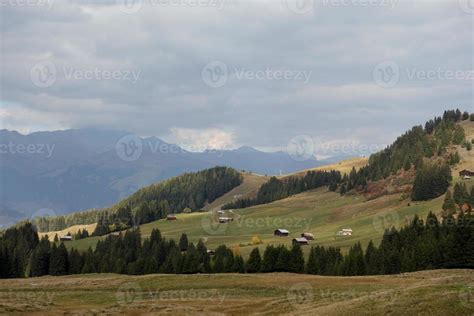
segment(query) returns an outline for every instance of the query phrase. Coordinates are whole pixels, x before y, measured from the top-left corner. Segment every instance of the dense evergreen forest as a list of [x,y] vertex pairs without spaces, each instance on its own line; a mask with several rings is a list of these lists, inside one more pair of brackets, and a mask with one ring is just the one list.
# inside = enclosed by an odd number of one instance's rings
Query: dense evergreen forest
[[474,217],[460,212],[456,220],[451,216],[446,216],[441,223],[434,214],[430,213],[424,222],[416,216],[410,224],[398,231],[394,228],[386,231],[378,247],[371,242],[364,251],[359,243],[350,248],[347,254],[342,254],[339,248],[316,246],[311,248],[308,260],[304,258],[301,246],[296,244],[291,247],[269,245],[261,255],[258,248],[253,249],[246,262],[239,253],[224,246],[219,246],[211,257],[203,242],[199,241],[196,245],[189,243],[184,233],[179,243],[163,238],[159,230],[154,230],[148,239],[142,240],[139,229],[130,230],[122,234],[108,236],[97,244],[96,249],[81,253],[73,249],[69,253],[63,243],[52,243],[46,238],[39,240],[32,224],[28,223],[22,226],[9,229],[0,238],[0,278],[8,278],[49,275],[59,275],[97,273],[113,273],[137,275],[155,273],[183,274],[236,272],[240,273],[271,272],[287,272],[345,276],[360,275],[394,274],[428,269],[451,268],[474,268]]
[[364,190],[368,182],[384,179],[402,170],[408,170],[414,167],[417,171],[412,194],[412,200],[427,200],[435,198],[445,193],[448,187],[451,176],[449,166],[459,162],[459,155],[448,151],[450,145],[460,145],[467,144],[463,128],[455,123],[471,119],[468,112],[463,113],[459,110],[445,111],[442,117],[437,117],[427,122],[424,127],[416,126],[398,138],[394,143],[383,150],[370,156],[368,165],[358,170],[353,170],[349,175],[344,177],[340,188],[341,194],[354,189]]
[[167,214],[197,211],[209,203],[241,184],[243,180],[242,175],[234,169],[225,167],[217,167],[196,172],[184,174],[159,183],[145,187],[110,208],[77,213],[63,216],[40,218],[33,220],[39,231],[54,231],[61,230],[74,225],[79,225],[99,223],[99,229],[95,235],[102,235],[110,231],[121,230],[133,226],[164,218]]
[[370,156],[368,165],[357,170],[353,168],[350,173],[341,178],[339,173],[334,171],[327,173],[310,171],[303,178],[291,177],[287,179],[280,180],[274,177],[262,186],[254,199],[240,199],[225,205],[223,209],[244,208],[254,205],[269,203],[292,195],[323,186],[328,186],[331,191],[339,190],[342,195],[353,190],[365,191],[369,182],[384,179],[402,170],[416,169],[416,176],[413,186],[411,198],[416,201],[433,199],[442,195],[446,192],[452,179],[450,166],[459,162],[460,158],[457,152],[449,152],[449,145],[459,145],[468,146],[472,144],[466,141],[463,128],[455,123],[474,117],[467,112],[463,113],[459,110],[444,111],[443,117],[436,117],[426,123],[424,128],[420,126],[416,126],[398,138],[394,143],[383,150]]
[[257,194],[256,198],[252,199],[240,199],[222,206],[223,209],[244,208],[254,205],[265,204],[288,197],[295,194],[325,186],[329,186],[333,191],[337,188],[337,184],[341,181],[342,177],[339,171],[308,171],[304,177],[290,177],[280,180],[273,176],[269,181],[262,185]]

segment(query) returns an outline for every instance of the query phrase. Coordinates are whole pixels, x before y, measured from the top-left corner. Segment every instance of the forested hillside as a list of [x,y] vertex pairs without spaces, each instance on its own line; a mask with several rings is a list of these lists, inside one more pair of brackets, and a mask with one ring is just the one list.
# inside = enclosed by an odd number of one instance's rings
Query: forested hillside
[[285,178],[281,180],[275,177],[273,177],[266,183],[262,185],[257,194],[257,198],[251,199],[247,198],[238,200],[227,204],[223,206],[223,209],[241,208],[268,203],[288,197],[295,194],[325,186],[329,186],[332,191],[336,189],[338,184],[342,178],[339,171],[308,171],[305,176],[301,177],[293,176]]
[[369,181],[376,181],[387,178],[401,170],[417,169],[413,187],[412,200],[427,200],[444,194],[448,188],[451,177],[449,166],[459,162],[459,155],[454,151],[450,150],[450,145],[461,145],[470,146],[470,140],[466,140],[463,128],[457,123],[472,118],[467,111],[463,113],[459,110],[445,111],[442,117],[437,117],[427,122],[424,127],[416,126],[401,136],[391,145],[382,151],[370,156],[368,165],[357,170],[353,170],[348,176],[343,179],[340,190],[344,193],[353,189],[365,190]]
[[354,168],[342,178],[339,172],[308,171],[304,176],[292,176],[281,180],[274,177],[261,187],[255,199],[241,199],[225,205],[225,209],[248,207],[254,205],[269,203],[292,195],[327,185],[332,192],[338,190],[342,194],[355,190],[362,192],[367,192],[369,183],[385,179],[402,171],[416,170],[415,178],[411,179],[408,173],[400,176],[412,184],[411,198],[416,201],[429,200],[440,196],[446,192],[452,179],[450,167],[459,162],[459,154],[451,149],[451,145],[462,145],[469,149],[471,148],[471,140],[467,140],[463,129],[459,122],[474,119],[467,111],[463,113],[459,110],[445,111],[442,117],[437,117],[425,123],[425,127],[417,126],[396,139],[394,143],[383,150],[370,156],[368,165],[361,167],[358,171]]
[[182,175],[141,189],[126,199],[109,208],[88,211],[50,218],[36,218],[33,223],[38,227],[39,231],[53,231],[60,230],[73,225],[80,225],[98,223],[97,234],[101,235],[111,231],[118,230],[163,218],[168,214],[186,212],[194,212],[204,207],[206,203],[210,203],[227,192],[241,184],[242,176],[239,172],[231,168],[223,167],[217,167],[194,173],[186,173]]
[[163,238],[159,230],[153,230],[150,237],[143,240],[139,230],[135,229],[116,235],[110,235],[98,243],[96,249],[81,253],[74,249],[68,251],[63,243],[51,243],[46,236],[39,241],[32,225],[28,223],[22,227],[9,229],[0,239],[0,277],[5,278],[34,276],[97,273],[114,273],[138,275],[156,273],[184,274],[236,272],[240,273],[273,272],[286,272],[344,276],[363,275],[392,274],[430,269],[449,268],[474,268],[474,230],[472,214],[465,216],[462,211],[456,219],[449,215],[440,223],[434,214],[430,213],[425,222],[416,216],[409,225],[399,230],[394,228],[386,231],[378,248],[371,241],[364,252],[360,243],[353,245],[345,255],[338,248],[312,247],[307,261],[299,244],[294,243],[292,247],[268,245],[261,256],[259,248],[254,248],[247,260],[224,245],[218,247],[211,257],[202,239],[196,244],[189,243],[186,234],[182,235],[179,243]]

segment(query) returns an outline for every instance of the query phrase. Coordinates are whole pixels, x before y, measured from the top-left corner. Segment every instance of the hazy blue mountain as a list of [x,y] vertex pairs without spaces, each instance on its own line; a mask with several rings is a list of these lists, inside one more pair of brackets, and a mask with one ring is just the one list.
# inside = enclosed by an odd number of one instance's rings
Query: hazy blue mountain
[[267,153],[245,146],[235,150],[221,151],[208,151],[200,153],[189,152],[176,145],[169,144],[155,137],[147,138],[139,138],[123,131],[108,131],[93,129],[79,129],[50,132],[40,132],[23,135],[14,131],[0,130],[0,225],[21,218],[27,218],[39,210],[48,209],[60,214],[91,208],[110,205],[134,192],[139,188],[186,172],[195,171],[219,165],[264,174],[273,175],[292,172],[321,165],[316,159],[301,161],[294,160],[285,152]]

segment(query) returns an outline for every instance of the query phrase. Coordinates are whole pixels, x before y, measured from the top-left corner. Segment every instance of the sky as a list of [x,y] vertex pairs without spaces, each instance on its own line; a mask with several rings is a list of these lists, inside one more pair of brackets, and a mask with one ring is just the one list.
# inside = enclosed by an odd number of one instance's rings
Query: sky
[[474,1],[318,0],[233,1],[229,0],[1,0],[1,56],[0,127],[25,133],[37,131],[88,127],[125,130],[141,136],[156,136],[192,150],[229,149],[245,145],[269,151],[282,150],[295,143],[310,142],[317,157],[330,156],[339,152],[361,154],[383,148],[411,126],[422,123],[447,109],[456,108],[473,112],[474,70]]

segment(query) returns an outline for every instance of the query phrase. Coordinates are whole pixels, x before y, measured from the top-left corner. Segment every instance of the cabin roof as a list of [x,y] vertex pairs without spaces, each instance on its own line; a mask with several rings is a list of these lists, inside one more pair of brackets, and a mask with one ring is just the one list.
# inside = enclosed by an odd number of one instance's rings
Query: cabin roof
[[299,242],[307,243],[308,241],[306,238],[302,237],[300,238],[295,238],[294,241]]

